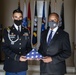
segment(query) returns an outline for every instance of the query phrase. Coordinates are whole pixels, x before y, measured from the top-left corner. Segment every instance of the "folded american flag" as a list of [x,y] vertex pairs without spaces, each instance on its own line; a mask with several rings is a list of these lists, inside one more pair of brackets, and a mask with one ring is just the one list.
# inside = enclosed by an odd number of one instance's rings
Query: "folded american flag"
[[34,59],[38,59],[36,58],[41,59],[42,57],[42,55],[38,53],[39,52],[35,49],[32,49],[26,56],[27,59],[31,58]]

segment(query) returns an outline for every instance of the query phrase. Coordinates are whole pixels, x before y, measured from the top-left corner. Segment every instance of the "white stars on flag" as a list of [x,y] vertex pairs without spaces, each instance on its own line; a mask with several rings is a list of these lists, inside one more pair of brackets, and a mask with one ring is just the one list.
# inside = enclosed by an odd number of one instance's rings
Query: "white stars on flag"
[[42,55],[38,53],[38,51],[34,49],[31,49],[33,50],[29,52],[26,56],[27,59],[33,58],[31,59],[38,59],[36,58],[41,59],[42,57]]

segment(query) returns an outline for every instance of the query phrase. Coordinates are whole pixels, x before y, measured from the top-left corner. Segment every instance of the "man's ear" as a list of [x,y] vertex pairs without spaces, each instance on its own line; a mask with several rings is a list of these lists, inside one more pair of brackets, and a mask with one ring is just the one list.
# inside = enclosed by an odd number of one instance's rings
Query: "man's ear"
[[14,20],[13,16],[12,15],[12,20]]

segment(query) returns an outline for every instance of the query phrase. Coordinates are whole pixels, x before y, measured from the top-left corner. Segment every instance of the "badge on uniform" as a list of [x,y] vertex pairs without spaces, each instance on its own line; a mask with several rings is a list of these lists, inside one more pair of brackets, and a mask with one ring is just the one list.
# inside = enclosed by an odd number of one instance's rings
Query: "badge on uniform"
[[15,38],[16,35],[13,33],[11,33],[10,37],[11,39]]
[[25,37],[25,40],[29,39],[28,35],[29,37],[29,34],[27,32],[22,35]]
[[17,39],[13,41],[12,39],[15,38],[16,35],[13,33],[10,34],[10,32],[8,32],[8,37],[11,43],[11,45],[15,45],[13,44],[19,40],[19,36],[17,34]]
[[3,44],[5,41],[3,37],[2,40]]
[[24,36],[28,36],[28,33],[27,32],[22,35]]

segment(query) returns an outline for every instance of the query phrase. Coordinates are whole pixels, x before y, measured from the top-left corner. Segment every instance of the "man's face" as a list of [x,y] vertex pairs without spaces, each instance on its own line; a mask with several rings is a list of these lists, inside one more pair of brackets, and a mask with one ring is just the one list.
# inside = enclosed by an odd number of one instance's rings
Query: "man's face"
[[12,17],[13,20],[22,20],[23,17],[21,13],[14,13]]
[[59,18],[57,14],[51,14],[49,17],[49,22],[48,23],[50,28],[53,29],[59,25],[58,21],[59,23]]
[[59,18],[54,14],[53,14],[49,16],[49,21],[53,21],[58,23],[59,22]]

